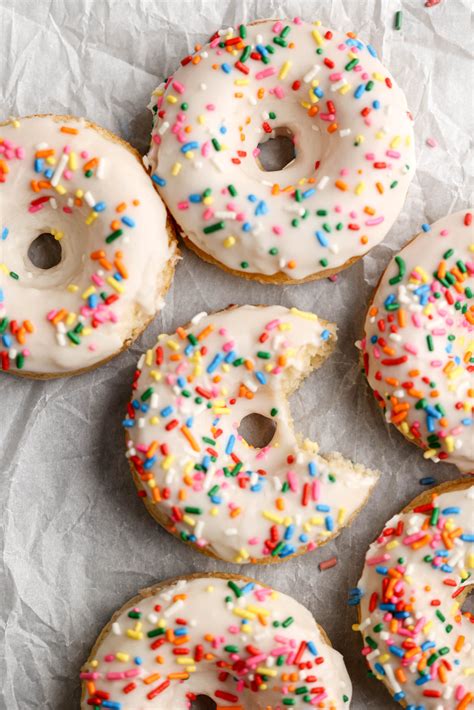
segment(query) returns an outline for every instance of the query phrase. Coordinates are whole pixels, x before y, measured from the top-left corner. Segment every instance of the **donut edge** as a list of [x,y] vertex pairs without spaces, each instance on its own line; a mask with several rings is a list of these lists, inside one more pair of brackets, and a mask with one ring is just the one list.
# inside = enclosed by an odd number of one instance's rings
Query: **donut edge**
[[[100,632],[90,651],[86,662],[81,666],[81,670],[86,669],[95,658],[98,650],[104,639],[110,632],[112,625],[120,615],[127,611],[131,607],[139,605],[142,600],[155,595],[161,592],[183,580],[190,581],[197,579],[216,579],[231,580],[248,583],[251,582],[257,584],[262,587],[274,590],[281,594],[285,593],[279,592],[272,587],[251,577],[233,573],[213,572],[197,572],[191,574],[176,576],[140,590],[137,594],[122,605],[119,609],[114,612],[112,616]],[[314,616],[313,619],[325,643],[331,648],[334,648],[327,633],[323,627],[319,625]],[[85,681],[81,681],[81,706],[85,699],[86,692]],[[293,597],[289,597],[306,609],[308,608]],[[345,666],[344,655],[341,654]]]
[[[424,491],[409,502],[398,514],[403,514],[411,512],[414,508],[431,502],[433,493],[440,495],[444,493],[460,490],[463,490],[472,486],[474,482],[465,476],[463,478],[459,478],[444,482],[427,490]],[[384,677],[378,677],[374,676],[374,680],[381,681],[393,699],[395,694]],[[461,596],[460,606],[462,604],[466,596],[474,587],[474,582],[470,585],[466,585],[465,591]],[[362,616],[361,611],[361,604],[357,605],[357,624],[360,625]],[[395,701],[405,708],[409,705],[403,698],[401,701]],[[363,642],[364,636],[363,631],[358,630]],[[373,538],[372,542],[375,542],[377,538]],[[367,548],[367,552],[370,546],[371,542]],[[365,556],[364,558],[364,567],[365,565]]]
[[[36,380],[49,380],[76,376],[84,374],[97,368],[107,363],[131,347],[135,341],[146,329],[162,309],[160,309],[133,330],[129,336],[124,340],[121,348],[114,353],[99,361],[87,367],[59,372],[35,372],[16,368],[1,372],[22,378]],[[38,113],[18,117],[19,121],[32,118],[50,118],[58,123],[67,123],[73,121],[84,121],[87,128],[97,131],[105,139],[120,145],[131,153],[139,163],[145,173],[149,176],[148,172],[144,167],[141,156],[137,150],[124,139],[100,125],[84,117],[80,117],[67,114],[58,114]],[[165,297],[172,283],[176,266],[181,257],[178,245],[177,233],[175,223],[164,200],[158,194],[166,211],[166,220],[165,227],[168,238],[168,246],[172,251],[163,271],[163,282],[159,294],[161,298]],[[11,120],[0,122],[0,128],[12,124]]]
[[[247,564],[263,565],[278,564],[314,551],[322,547],[342,533],[346,527],[350,527],[368,502],[382,474],[377,470],[368,468],[342,456],[339,452],[328,452],[320,455],[325,461],[330,462],[342,458],[349,462],[359,474],[375,476],[375,480],[369,490],[365,499],[360,507],[354,511],[342,526],[331,535],[326,537],[323,542],[317,543],[313,550],[300,549],[296,552],[284,558],[269,556],[261,558],[249,558]],[[182,539],[180,535],[172,530],[167,516],[161,513],[158,508],[149,501],[148,497],[141,499],[151,517],[168,533],[177,539],[180,543],[188,546],[201,554],[213,559],[230,564],[240,564],[233,561],[225,560],[209,549],[201,547],[195,543]],[[290,393],[295,391],[312,372],[318,370],[323,364],[325,360],[333,354],[337,338],[336,332],[328,345],[326,358],[324,358],[319,354],[310,359],[310,367],[304,372],[291,389]],[[138,493],[142,489],[141,480],[132,461],[128,458],[127,461]],[[210,315],[226,312],[241,307],[238,305],[232,305],[218,311],[213,311]],[[318,317],[318,321],[323,325],[329,325],[333,323]],[[132,440],[129,434],[126,430],[125,435],[126,445]],[[191,326],[191,321],[180,327],[185,329]],[[259,305],[258,308],[266,308],[266,305]],[[288,399],[291,394],[287,394]]]

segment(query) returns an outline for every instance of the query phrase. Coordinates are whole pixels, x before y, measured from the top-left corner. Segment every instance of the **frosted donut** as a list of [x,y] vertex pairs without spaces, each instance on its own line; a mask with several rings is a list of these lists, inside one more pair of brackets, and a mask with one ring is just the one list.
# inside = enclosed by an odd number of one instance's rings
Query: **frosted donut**
[[[278,283],[290,283],[329,276],[353,263],[383,239],[401,210],[415,167],[412,122],[403,92],[377,58],[375,50],[351,33],[344,34],[296,19],[292,21],[268,20],[217,31],[207,44],[183,59],[177,71],[155,91],[150,105],[154,119],[148,162],[155,183],[182,231],[186,244],[203,258],[239,276]],[[258,145],[279,134],[292,135],[296,158],[281,170],[265,172],[259,160]]]
[[474,281],[474,246],[471,212],[462,211],[443,218],[431,226],[423,225],[423,231],[408,244],[390,263],[381,279],[365,320],[365,336],[361,343],[368,382],[385,413],[386,420],[394,425],[408,438],[424,449],[424,457],[454,463],[462,473],[474,472],[474,432],[472,411],[474,404],[474,307],[473,303]]
[[[0,369],[34,377],[53,377],[80,372],[96,366],[116,355],[135,339],[163,305],[163,298],[172,278],[176,256],[176,243],[166,210],[141,164],[138,154],[126,143],[104,129],[82,118],[49,115],[27,117],[0,125]],[[56,266],[42,268],[31,261],[29,247],[46,237],[57,252]]]
[[368,550],[362,575],[351,603],[360,605],[360,624],[356,626],[364,638],[363,653],[374,675],[385,684],[395,699],[410,710],[468,710],[474,702],[473,646],[474,634],[472,614],[460,610],[470,588],[474,563],[473,501],[474,487],[467,479],[449,482],[423,493],[400,513],[389,520],[381,534]]
[[[379,475],[334,453],[321,456],[316,443],[302,440],[293,430],[287,397],[313,369],[319,367],[334,349],[336,325],[320,320],[315,314],[279,307],[242,306],[209,315],[199,313],[187,327],[177,329],[174,335],[159,335],[157,346],[142,356],[136,371],[132,397],[124,423],[128,436],[128,455],[139,493],[153,517],[174,535],[213,556],[235,563],[276,561],[314,549],[339,533],[358,514]],[[252,448],[237,431],[242,419],[253,412],[272,420],[277,428],[270,442],[262,448]]]
[[192,700],[201,695],[213,698],[219,710],[283,710],[288,707],[339,710],[349,707],[352,691],[351,683],[341,654],[332,647],[326,634],[307,609],[293,599],[246,577],[221,574],[197,574],[166,582],[143,591],[120,609],[102,631],[81,673],[83,683],[82,708],[86,710],[95,705],[116,710],[141,710],[147,708],[181,710],[189,710]]

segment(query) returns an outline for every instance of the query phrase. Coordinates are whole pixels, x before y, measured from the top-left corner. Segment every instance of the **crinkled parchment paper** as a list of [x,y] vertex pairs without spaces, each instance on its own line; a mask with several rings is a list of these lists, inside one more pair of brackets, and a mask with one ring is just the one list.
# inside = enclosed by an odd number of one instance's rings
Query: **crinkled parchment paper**
[[[347,605],[348,589],[357,583],[365,550],[387,519],[420,491],[419,478],[433,475],[438,482],[457,476],[452,466],[424,461],[416,449],[385,424],[360,372],[354,341],[359,337],[369,296],[391,254],[419,229],[420,224],[466,206],[469,200],[469,140],[472,133],[472,41],[469,0],[446,0],[427,10],[423,0],[327,0],[318,2],[131,0],[0,0],[1,117],[42,112],[82,114],[124,137],[144,153],[151,121],[146,107],[152,90],[197,43],[205,40],[218,28],[259,18],[299,15],[342,30],[355,30],[376,49],[407,94],[416,126],[418,167],[405,207],[384,243],[333,282],[325,281],[281,288],[251,283],[226,275],[185,250],[164,310],[134,347],[104,367],[77,378],[37,383],[0,374],[0,519],[2,568],[0,579],[1,630],[6,634],[0,650],[0,707],[10,710],[73,710],[79,703],[78,671],[98,633],[111,614],[142,587],[182,573],[240,569],[202,557],[172,538],[150,518],[138,498],[125,460],[121,422],[135,364],[142,349],[152,346],[159,332],[170,331],[199,311],[223,308],[229,303],[276,303],[314,311],[339,325],[339,346],[329,361],[306,381],[291,403],[297,428],[320,443],[323,450],[336,450],[368,466],[380,468],[384,475],[367,508],[337,540],[306,556],[269,568],[246,566],[240,570],[271,584],[308,606],[344,656],[354,685],[353,709],[376,710],[397,707],[381,684],[366,677],[359,636],[351,631],[356,611]],[[340,560],[336,568],[320,573],[317,563],[336,554]],[[394,12],[403,9],[402,31],[393,29]],[[426,138],[435,137],[437,148],[427,147]]]

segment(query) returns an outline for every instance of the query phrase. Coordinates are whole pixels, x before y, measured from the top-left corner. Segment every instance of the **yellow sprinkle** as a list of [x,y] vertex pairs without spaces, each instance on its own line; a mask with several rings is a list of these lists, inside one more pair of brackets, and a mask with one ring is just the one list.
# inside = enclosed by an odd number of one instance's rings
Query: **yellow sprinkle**
[[437,450],[435,449],[428,449],[423,453],[423,457],[426,459],[429,459],[435,457],[437,454]]
[[152,349],[149,349],[146,351],[145,362],[147,366],[151,366],[152,363],[153,351]]
[[178,664],[185,665],[192,665],[195,663],[194,662],[193,658],[189,657],[177,657],[175,659]]
[[256,618],[256,614],[240,608],[234,608],[233,613],[237,616],[250,620],[254,620]]
[[69,155],[68,166],[70,170],[74,171],[76,170],[78,166],[77,161],[77,156],[75,152],[71,152]]
[[195,159],[194,158],[194,151],[189,150],[189,151],[186,152],[185,157],[189,160]]
[[312,33],[312,35],[318,46],[322,46],[324,43],[323,39],[321,35],[318,30],[313,30]]
[[171,171],[172,176],[177,176],[181,170],[182,164],[178,162],[176,162],[173,166],[172,170]]
[[127,636],[135,640],[142,640],[143,636],[143,633],[130,629],[128,629],[126,633],[127,633]]
[[58,194],[63,195],[67,192],[65,188],[62,185],[58,184],[55,188],[58,193]]
[[396,540],[390,541],[392,542],[387,543],[386,548],[387,550],[391,550],[399,546],[399,542]]
[[337,519],[338,524],[341,525],[342,525],[345,519],[346,511],[346,509],[345,508],[341,508],[339,511]]
[[169,348],[175,351],[179,351],[180,349],[180,345],[176,342],[172,340],[170,340],[166,343]]
[[433,625],[433,623],[432,621],[428,621],[423,627],[423,632],[424,634],[428,634]]
[[166,99],[168,103],[173,104],[177,103],[178,98],[173,95],[168,95]]
[[46,162],[50,165],[53,166],[56,164],[56,160],[54,156],[50,156],[46,158]]
[[234,82],[235,85],[240,86],[244,86],[249,84],[249,80],[247,79],[236,79]]
[[282,516],[277,515],[277,514],[270,511],[262,511],[262,513],[263,517],[277,524],[282,524],[284,520]]
[[163,460],[162,465],[163,470],[167,471],[169,470],[173,461],[175,457],[174,455],[170,454]]
[[359,182],[355,189],[355,193],[358,195],[361,195],[365,189],[365,183],[363,182]]
[[92,210],[89,214],[85,221],[85,225],[89,225],[97,218],[98,214],[98,213]]
[[401,141],[401,137],[397,135],[392,140],[390,144],[390,148],[394,149],[398,147],[399,146]]
[[77,285],[73,284],[69,284],[67,287],[67,290],[72,293],[77,292],[79,288]]
[[249,604],[247,607],[248,610],[259,616],[265,616],[263,617],[270,615],[270,611],[261,607],[258,607],[254,605]]
[[227,414],[231,413],[231,409],[226,407],[214,407],[213,410],[216,414]]
[[466,563],[467,565],[470,569],[474,569],[474,553],[470,553],[468,556]]
[[292,61],[286,61],[282,66],[279,74],[279,78],[281,79],[285,79],[292,65]]
[[82,294],[82,297],[85,301],[90,296],[96,292],[96,290],[94,286],[90,286],[89,288],[85,290]]
[[116,278],[110,277],[107,278],[107,283],[118,292],[123,293],[125,289],[121,286],[119,282],[114,279]]
[[128,662],[130,657],[129,654],[122,652],[117,652],[115,655],[116,659],[122,662]]
[[345,84],[339,89],[338,93],[342,95],[345,95],[352,87],[352,85],[348,83],[346,84]]
[[264,675],[272,677],[276,677],[278,673],[279,672],[275,669],[266,667],[257,667],[256,672],[261,675]]
[[307,320],[317,321],[318,319],[316,315],[310,312],[308,312],[302,311],[294,307],[293,307],[289,310],[292,314]]
[[197,121],[200,125],[204,125],[205,123],[205,117],[204,115],[200,115],[197,117]]
[[76,315],[75,313],[71,312],[67,314],[66,323],[67,326],[71,326],[75,321],[77,316]]
[[154,416],[150,418],[150,424],[155,425],[159,423],[159,417],[155,416]]
[[384,81],[384,77],[381,73],[377,72],[373,72],[372,77],[378,81]]

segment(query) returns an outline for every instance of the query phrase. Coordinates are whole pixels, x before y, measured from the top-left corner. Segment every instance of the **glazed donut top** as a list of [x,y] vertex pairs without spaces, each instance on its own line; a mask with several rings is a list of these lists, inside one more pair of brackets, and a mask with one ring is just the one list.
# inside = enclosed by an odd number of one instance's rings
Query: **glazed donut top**
[[328,644],[309,611],[290,597],[250,581],[217,577],[202,577],[177,582],[144,598],[122,610],[96,646],[95,655],[80,674],[89,691],[82,701],[82,708],[89,709],[91,697],[107,699],[101,706],[118,710],[147,710],[151,707],[166,710],[188,710],[193,699],[201,693],[215,700],[220,710],[257,710],[316,707],[337,710],[349,707],[352,687],[341,655]]
[[380,282],[365,322],[365,337],[361,344],[368,381],[386,412],[386,418],[423,448],[425,458],[442,459],[454,464],[463,472],[474,471],[474,434],[472,409],[474,405],[474,307],[472,303],[474,288],[474,246],[471,212],[462,211],[445,217],[431,226],[423,225],[423,232],[407,245],[390,263]]
[[[309,24],[297,18],[292,21],[264,21],[216,32],[207,44],[182,61],[178,71],[156,90],[150,106],[155,116],[148,162],[162,195],[185,235],[199,248],[226,267],[241,272],[273,275],[281,273],[295,281],[332,269],[340,269],[355,257],[359,257],[383,239],[402,207],[415,167],[412,124],[403,92],[377,58],[375,50],[354,35],[331,31],[319,23]],[[259,144],[279,133],[292,133],[296,149],[296,159],[281,171],[265,172],[258,162]]]
[[[124,424],[129,433],[129,457],[138,475],[140,492],[157,516],[166,517],[172,532],[225,560],[241,563],[257,560],[279,559],[314,548],[339,532],[363,504],[379,474],[335,455],[319,456],[315,443],[302,441],[293,431],[287,398],[307,373],[329,355],[335,340],[335,325],[319,320],[314,314],[278,306],[266,307],[244,306],[209,315],[199,314],[187,328],[178,328],[175,335],[160,335],[156,348],[147,352],[138,363],[133,394]],[[239,434],[238,428],[243,418],[253,412],[274,420],[277,428],[271,442],[261,449],[251,447]]]
[[[469,614],[463,615],[460,608],[474,565],[473,503],[474,490],[472,486],[461,490],[453,490],[434,497],[432,503],[422,504],[389,520],[380,536],[369,548],[359,586],[361,617],[360,629],[365,641],[363,652],[372,671],[387,684],[395,699],[401,701],[414,710],[466,710],[474,700],[473,627]],[[351,603],[357,603],[359,599],[354,595]]]
[[[12,121],[0,128],[0,333],[1,368],[15,367],[33,373],[59,374],[89,367],[117,353],[133,335],[135,329],[141,330],[161,305],[164,286],[169,278],[164,272],[175,251],[174,243],[170,244],[166,229],[166,210],[134,152],[113,136],[83,119],[57,116],[37,116]],[[52,234],[61,244],[61,262],[49,269],[37,268],[28,257],[28,247],[40,234]]]

